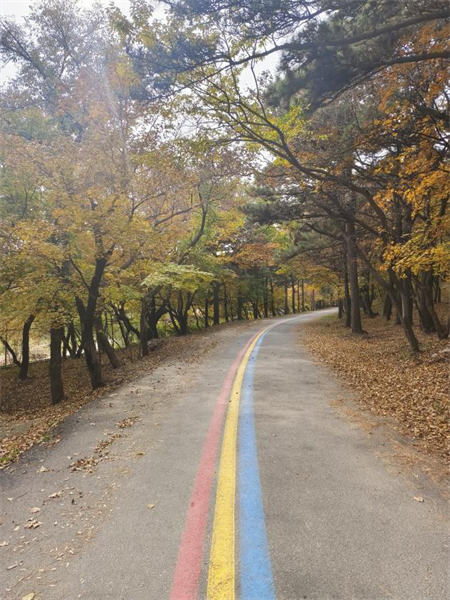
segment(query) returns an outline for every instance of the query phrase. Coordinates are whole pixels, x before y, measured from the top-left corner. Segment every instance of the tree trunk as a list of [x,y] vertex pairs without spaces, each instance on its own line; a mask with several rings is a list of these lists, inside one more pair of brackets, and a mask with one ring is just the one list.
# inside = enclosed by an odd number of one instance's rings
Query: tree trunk
[[269,302],[268,293],[268,279],[266,276],[263,281],[263,308],[264,318],[268,318],[269,316],[269,311],[268,300]]
[[88,315],[81,298],[76,298],[77,307],[79,314],[82,333],[82,343],[86,362],[90,376],[92,389],[96,389],[103,386],[104,384],[101,373],[101,365],[98,356],[93,333],[93,328],[94,324]]
[[63,333],[63,327],[53,328],[50,331],[50,353],[49,372],[51,392],[51,398],[52,404],[58,404],[64,397],[64,391],[61,368],[62,367],[61,350],[61,345]]
[[225,322],[229,322],[228,305],[228,296],[226,286],[224,282],[223,286],[224,298],[224,316]]
[[440,283],[440,279],[439,277],[435,277],[434,279],[433,277],[434,297],[434,303],[436,304],[441,302],[442,298],[441,288]]
[[258,309],[257,302],[252,302],[252,306],[253,312],[254,320],[257,320],[259,317],[259,313]]
[[70,322],[68,326],[67,337],[67,345],[70,357],[73,358],[79,358],[78,351],[77,353],[78,347],[75,332],[75,327],[73,322]]
[[294,278],[291,278],[291,290],[292,296],[291,300],[292,306],[292,313],[295,314],[296,312],[295,293],[295,283]]
[[421,330],[428,334],[432,333],[436,331],[432,317],[428,308],[427,293],[427,288],[430,283],[425,272],[422,272],[419,279],[418,284],[418,295],[417,293],[418,299],[417,308],[419,313],[420,323]]
[[[119,307],[113,306],[113,307],[117,320],[123,324],[128,332],[134,333],[138,340],[140,337],[140,332],[137,328],[133,326],[130,320],[125,311],[124,303],[120,303]],[[128,337],[127,340],[128,342]]]
[[142,357],[148,356],[149,352],[148,344],[149,338],[148,316],[149,308],[147,295],[141,299],[140,324],[140,352]]
[[218,325],[220,322],[220,295],[219,297],[220,286],[219,282],[213,282],[213,323],[214,325]]
[[315,294],[315,290],[313,288],[311,296],[311,310],[314,311],[316,310]]
[[205,329],[209,327],[209,303],[208,298],[205,298],[204,311],[204,325]]
[[387,292],[385,295],[383,307],[383,316],[385,317],[387,321],[390,321],[392,313],[392,302],[391,298]]
[[342,319],[343,317],[343,301],[344,300],[340,299],[338,301],[338,319]]
[[[10,355],[14,364],[20,368],[21,364],[21,363],[17,356],[15,352],[6,339],[2,337],[0,337],[1,342],[4,344],[5,349]],[[5,366],[6,364],[6,359],[7,355],[5,351]]]
[[188,315],[186,314],[181,314],[183,315],[178,315],[179,329],[179,335],[186,335],[188,332]]
[[22,336],[22,353],[21,364],[19,374],[19,379],[24,380],[27,378],[30,358],[29,351],[29,335],[32,324],[35,318],[34,315],[30,315],[26,321],[23,327]]
[[288,282],[286,278],[284,281],[284,312],[286,315],[289,314],[288,295]]
[[164,301],[159,308],[156,308],[156,301],[155,294],[151,294],[150,301],[150,310],[148,314],[148,323],[149,331],[151,339],[158,339],[159,335],[157,325],[162,316],[168,312],[167,307]]
[[351,317],[350,322],[352,333],[359,334],[363,333],[360,310],[360,300],[358,282],[358,277],[357,258],[355,244],[355,238],[356,236],[354,222],[348,222],[346,230],[347,252],[348,274],[349,278],[351,303],[350,312]]
[[107,264],[107,258],[103,257],[96,259],[95,271],[90,284],[87,304],[86,307],[80,297],[76,297],[76,304],[80,319],[82,334],[82,345],[84,350],[86,362],[90,375],[92,388],[95,389],[104,385],[101,373],[101,365],[98,357],[94,339],[94,323],[101,280]]
[[[406,279],[399,279],[391,269],[389,273],[389,278],[391,285],[386,284],[380,276],[379,280],[390,294],[391,298],[397,309],[397,318],[399,318],[405,334],[411,347],[414,352],[420,352],[420,347],[414,332],[412,324],[412,315],[413,305],[411,299],[411,291],[409,283]],[[400,300],[397,294],[397,290],[400,296]],[[374,269],[374,275],[376,272]]]
[[237,299],[237,320],[241,321],[242,319],[243,321],[243,301],[242,297],[239,292]]
[[438,335],[439,339],[444,339],[448,336],[448,332],[444,330],[444,328],[442,325],[434,308],[433,295],[432,274],[428,272],[425,275],[424,281],[426,304],[427,308],[433,322],[434,328]]
[[119,368],[121,364],[114,349],[111,344],[107,335],[103,329],[103,325],[101,317],[96,317],[96,329],[97,339],[98,345],[101,350],[105,352],[113,369]]
[[345,255],[344,278],[344,300],[345,322],[345,327],[350,328],[351,326],[351,300],[349,287],[348,268],[346,255]]
[[302,279],[301,282],[301,300],[302,312],[304,312],[306,311],[305,300],[305,292],[304,279]]
[[270,279],[271,299],[271,312],[273,317],[277,316],[276,315],[275,305],[274,288],[273,280],[271,279]]

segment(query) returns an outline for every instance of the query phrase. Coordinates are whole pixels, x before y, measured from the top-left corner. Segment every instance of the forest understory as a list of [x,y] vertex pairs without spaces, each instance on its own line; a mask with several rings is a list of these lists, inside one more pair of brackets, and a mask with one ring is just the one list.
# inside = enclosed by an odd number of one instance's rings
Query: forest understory
[[103,356],[103,372],[106,385],[93,391],[83,359],[65,359],[62,367],[66,393],[64,401],[57,405],[52,405],[48,372],[48,360],[31,363],[29,376],[26,381],[20,381],[17,377],[17,367],[11,366],[1,368],[2,391],[2,401],[0,411],[0,469],[18,459],[21,454],[36,444],[41,443],[53,445],[60,441],[52,432],[56,425],[74,413],[84,405],[98,398],[109,395],[113,390],[152,372],[159,366],[180,363],[180,367],[198,362],[203,355],[211,350],[217,343],[216,333],[223,328],[232,329],[249,325],[251,321],[240,322],[236,321],[225,326],[215,327],[181,337],[172,337],[155,341],[148,356],[140,357],[138,344],[117,351],[122,365],[119,369],[112,369]]
[[[354,398],[361,408],[383,417],[388,417],[390,423],[398,432],[411,438],[414,446],[418,451],[432,456],[448,469],[450,435],[448,426],[450,411],[448,364],[450,349],[448,340],[441,340],[417,330],[422,350],[419,354],[413,353],[404,345],[401,328],[392,321],[388,322],[380,315],[366,321],[363,327],[369,331],[359,336],[352,335],[350,330],[344,328],[342,322],[333,316],[307,324],[302,340],[317,359],[335,372],[345,386],[355,391]],[[443,302],[437,309],[443,318],[448,308]]]

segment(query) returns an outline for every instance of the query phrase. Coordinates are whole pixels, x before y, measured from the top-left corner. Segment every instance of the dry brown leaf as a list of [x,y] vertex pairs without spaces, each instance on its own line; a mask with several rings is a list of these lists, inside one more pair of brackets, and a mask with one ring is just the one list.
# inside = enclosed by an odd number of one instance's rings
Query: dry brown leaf
[[43,524],[41,522],[36,520],[37,519],[29,519],[27,523],[24,525],[24,529],[35,529],[39,527],[39,526]]

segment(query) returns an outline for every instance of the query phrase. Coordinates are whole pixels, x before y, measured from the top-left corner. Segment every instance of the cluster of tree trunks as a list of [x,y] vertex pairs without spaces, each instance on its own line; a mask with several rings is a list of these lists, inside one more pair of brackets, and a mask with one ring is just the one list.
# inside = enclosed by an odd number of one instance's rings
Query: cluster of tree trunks
[[[142,297],[139,328],[127,312],[125,301],[112,306],[102,315],[98,308],[101,280],[106,261],[98,259],[96,269],[88,289],[87,303],[79,296],[75,298],[79,321],[78,325],[72,321],[64,325],[56,324],[50,330],[50,350],[49,371],[52,402],[58,404],[65,396],[61,369],[65,358],[78,359],[84,355],[93,390],[104,385],[99,354],[104,353],[113,369],[120,367],[121,363],[115,349],[114,322],[118,325],[121,339],[118,346],[129,347],[131,338],[138,342],[141,356],[149,355],[149,341],[158,338],[158,324],[163,315],[169,315],[175,334],[182,335],[188,334],[190,315],[194,314],[199,328],[202,328],[197,316],[201,313],[203,328],[231,320],[256,319],[304,311],[306,306],[304,280],[296,281],[293,277],[284,279],[283,285],[285,293],[284,310],[277,309],[275,301],[275,285],[272,277],[265,276],[261,279],[262,291],[260,296],[246,297],[239,290],[235,298],[230,297],[225,282],[215,281],[211,284],[211,293],[205,297],[203,308],[193,305],[197,294],[189,292],[180,292],[169,298],[158,297],[159,290],[151,290]],[[6,338],[0,338],[13,363],[19,368],[19,379],[27,379],[30,360],[30,332],[35,316],[31,314],[23,325],[20,359]],[[314,308],[314,293],[309,304]]]

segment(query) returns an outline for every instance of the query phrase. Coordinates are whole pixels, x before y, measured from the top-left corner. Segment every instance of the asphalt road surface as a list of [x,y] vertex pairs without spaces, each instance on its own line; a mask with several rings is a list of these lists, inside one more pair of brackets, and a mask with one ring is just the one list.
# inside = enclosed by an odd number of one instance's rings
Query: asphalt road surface
[[399,438],[383,425],[373,430],[352,419],[338,406],[352,401],[330,372],[313,362],[302,343],[302,324],[327,312],[225,327],[215,333],[217,346],[198,360],[165,365],[143,378],[102,399],[90,403],[58,428],[59,443],[34,449],[0,475],[2,489],[1,556],[1,599],[21,598],[34,592],[36,600],[201,600],[307,600],[442,600],[450,598],[448,579],[448,507],[439,487],[415,468],[395,460]]

